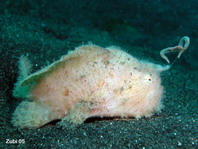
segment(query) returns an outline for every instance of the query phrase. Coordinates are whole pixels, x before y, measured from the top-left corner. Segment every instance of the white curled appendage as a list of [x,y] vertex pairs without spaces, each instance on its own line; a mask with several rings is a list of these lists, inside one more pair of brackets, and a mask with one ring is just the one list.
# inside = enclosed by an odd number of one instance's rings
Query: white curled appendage
[[177,56],[177,58],[180,58],[181,54],[189,47],[190,42],[190,38],[187,36],[183,36],[185,37],[181,38],[179,43],[178,46],[170,47],[164,49],[160,51],[160,53],[161,57],[167,61],[169,64],[170,62],[167,56],[165,56],[166,53],[173,52],[179,52]]

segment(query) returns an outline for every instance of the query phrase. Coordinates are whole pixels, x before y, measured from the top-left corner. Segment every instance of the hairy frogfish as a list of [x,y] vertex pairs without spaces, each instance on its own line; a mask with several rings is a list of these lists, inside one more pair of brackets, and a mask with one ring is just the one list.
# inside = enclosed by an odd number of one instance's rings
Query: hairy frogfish
[[[163,94],[163,87],[161,84],[160,72],[170,69],[170,65],[163,66],[138,59],[117,47],[114,46],[105,48],[91,44],[80,46],[66,55],[61,57],[61,59],[42,69],[34,73],[30,74],[29,72],[31,65],[27,57],[21,56],[19,60],[19,66],[20,72],[18,80],[13,91],[13,96],[15,97],[24,99],[16,108],[12,116],[12,120],[11,121],[14,126],[21,128],[38,128],[54,120],[62,119],[61,123],[80,124],[84,122],[87,118],[94,117],[133,117],[137,118],[146,117],[150,117],[157,112],[160,112],[163,106],[161,101]],[[161,51],[161,55],[169,64],[169,60],[164,54],[170,52],[179,52],[178,59],[181,54],[189,46],[189,39],[186,35],[180,41],[178,46],[167,48]]]

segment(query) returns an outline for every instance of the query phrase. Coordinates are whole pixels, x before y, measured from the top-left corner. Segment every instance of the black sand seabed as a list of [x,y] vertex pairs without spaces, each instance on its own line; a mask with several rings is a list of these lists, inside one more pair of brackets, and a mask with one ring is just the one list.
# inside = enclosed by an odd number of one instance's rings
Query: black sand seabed
[[[151,2],[145,0],[133,1],[110,0],[80,1],[59,0],[53,1],[46,0],[38,1],[17,1],[3,1],[0,5],[0,93],[0,149],[9,148],[140,148],[144,149],[151,148],[167,149],[178,148],[198,148],[198,53],[197,49],[198,41],[198,2],[195,0],[177,2],[164,0]],[[157,114],[150,118],[144,118],[139,120],[133,119],[90,119],[85,123],[73,129],[66,129],[59,126],[54,122],[39,129],[31,130],[26,129],[20,130],[12,126],[10,122],[11,114],[22,99],[17,99],[12,96],[12,89],[17,77],[17,61],[20,55],[28,53],[29,57],[34,65],[34,72],[49,62],[53,62],[53,59],[57,60],[62,55],[66,54],[68,50],[72,50],[77,46],[90,41],[101,46],[107,46],[114,45],[119,46],[133,55],[141,59],[145,59],[160,64],[166,63],[159,57],[159,51],[164,48],[170,46],[175,46],[183,35],[188,35],[191,39],[191,44],[189,48],[175,64],[167,71],[162,74],[162,83],[165,89],[163,101],[165,106],[161,113]],[[13,140],[18,140],[17,144],[6,144],[6,139]]]

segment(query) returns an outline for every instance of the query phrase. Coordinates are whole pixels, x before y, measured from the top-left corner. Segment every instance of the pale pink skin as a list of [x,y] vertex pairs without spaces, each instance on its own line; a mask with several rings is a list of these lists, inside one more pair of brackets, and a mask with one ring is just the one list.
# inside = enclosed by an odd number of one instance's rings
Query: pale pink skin
[[[97,116],[130,116],[134,117],[151,116],[155,111],[159,111],[161,109],[161,105],[160,101],[162,96],[163,88],[160,80],[159,71],[156,65],[150,63],[140,62],[135,58],[124,52],[115,48],[110,48],[107,50],[97,46],[82,46],[69,55],[62,58],[65,63],[57,70],[51,73],[36,85],[30,94],[30,98],[34,99],[40,103],[49,106],[51,110],[57,114],[59,119],[66,116],[71,109],[75,107],[76,103],[81,108],[80,113],[83,113],[82,122],[88,117]],[[74,117],[73,121],[79,123]],[[82,103],[82,107],[78,104]],[[77,116],[79,111],[77,110]]]
[[[161,100],[163,92],[163,88],[161,85],[160,72],[169,68],[147,62],[140,61],[123,51],[115,47],[110,47],[106,49],[93,45],[86,45],[77,48],[77,49],[67,55],[62,57],[60,61],[65,62],[56,69],[48,74],[37,82],[33,89],[31,89],[27,96],[31,100],[46,108],[48,111],[46,115],[47,119],[40,122],[32,127],[39,127],[52,120],[57,119],[63,119],[62,123],[66,123],[67,121],[78,124],[83,123],[88,117],[99,116],[101,117],[106,116],[111,117],[115,116],[126,117],[133,117],[140,118],[143,116],[150,117],[156,112],[160,111],[162,107]],[[20,122],[17,126],[22,127],[31,127],[30,123],[26,126],[19,126]]]

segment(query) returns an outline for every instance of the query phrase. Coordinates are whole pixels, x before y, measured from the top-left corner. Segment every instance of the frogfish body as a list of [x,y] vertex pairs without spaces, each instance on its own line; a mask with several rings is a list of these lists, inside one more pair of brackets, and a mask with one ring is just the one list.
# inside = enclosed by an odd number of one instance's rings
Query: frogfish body
[[96,116],[101,117],[136,117],[134,118],[148,117],[152,116],[155,112],[159,112],[162,107],[162,102],[163,88],[161,84],[160,73],[161,72],[168,69],[168,65],[164,67],[159,65],[144,61],[141,61],[116,47],[103,48],[95,45],[85,45],[78,47],[73,51],[64,56],[59,60],[48,66],[30,75],[16,83],[13,93],[13,96],[27,99],[20,103],[12,115],[12,122],[14,126],[22,128],[38,128],[53,120],[62,119],[62,123],[69,122],[75,124],[82,124],[87,118]]

